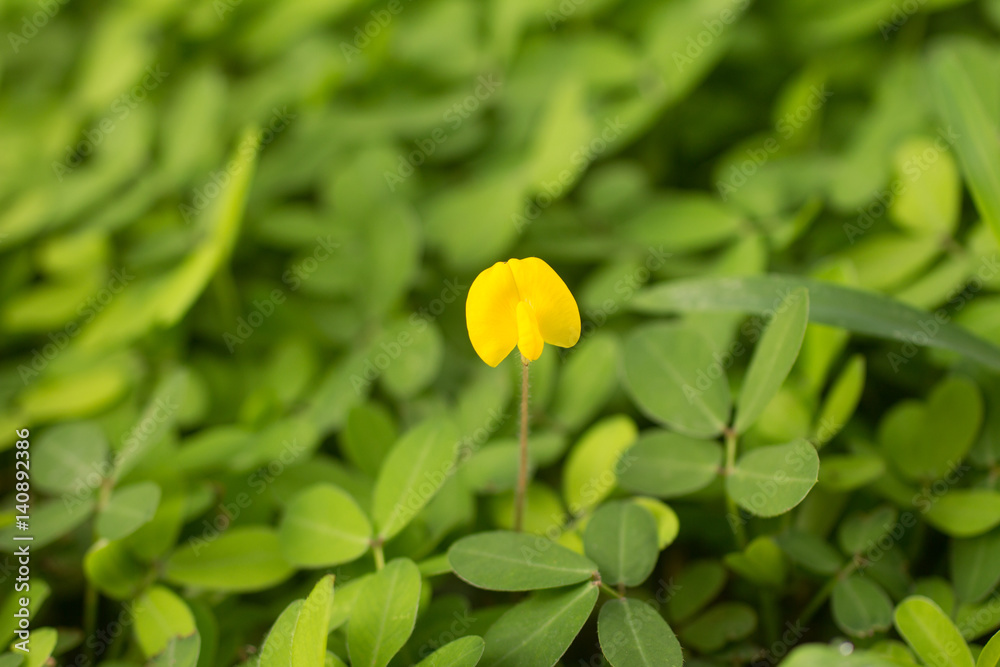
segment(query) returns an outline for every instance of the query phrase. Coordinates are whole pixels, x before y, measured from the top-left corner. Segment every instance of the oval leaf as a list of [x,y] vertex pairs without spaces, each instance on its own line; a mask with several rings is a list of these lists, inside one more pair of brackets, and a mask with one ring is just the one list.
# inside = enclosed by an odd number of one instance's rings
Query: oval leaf
[[624,358],[625,386],[641,410],[651,418],[676,430],[693,436],[712,437],[722,432],[728,421],[731,404],[729,389],[724,370],[714,357],[711,347],[696,331],[671,324],[655,324],[639,328],[625,341]]
[[390,539],[406,526],[421,509],[427,504],[454,470],[458,439],[458,430],[450,420],[434,418],[420,424],[405,434],[389,453],[384,462],[375,486],[373,502],[373,516],[378,529],[378,535],[384,540]]
[[647,579],[654,568],[659,554],[657,524],[651,513],[643,507],[628,501],[616,501],[600,507],[588,522],[584,536],[585,553],[597,563],[603,580],[612,585],[637,586]]
[[626,490],[666,498],[682,496],[699,490],[710,484],[718,475],[723,463],[723,449],[717,442],[696,439],[679,434],[660,430],[644,432],[638,440],[623,456],[623,462],[620,466],[619,485]]
[[104,509],[99,512],[96,522],[96,531],[99,537],[111,540],[121,539],[130,535],[152,519],[159,505],[161,494],[160,488],[155,482],[147,481],[130,485],[114,491]]
[[472,635],[457,639],[445,645],[420,662],[416,667],[476,667],[485,649],[485,641],[479,636]]
[[882,588],[870,579],[855,574],[837,582],[833,588],[831,605],[833,617],[838,627],[850,635],[857,637],[866,637],[887,629],[891,626],[893,609],[891,600]]
[[180,584],[214,590],[238,592],[263,590],[283,581],[293,574],[293,568],[282,558],[280,540],[275,531],[265,527],[231,528],[219,537],[211,541],[207,538],[194,537],[172,554],[166,563],[165,576],[169,580]]
[[455,542],[448,551],[449,563],[458,576],[476,587],[492,590],[519,591],[558,587],[583,581],[590,578],[597,569],[597,565],[586,557],[552,542],[541,536],[505,531],[496,531],[470,535]]
[[365,553],[369,547],[372,529],[368,519],[351,496],[332,484],[321,483],[307,488],[291,499],[279,529],[282,552],[289,563],[302,567],[325,567],[353,561]]
[[742,433],[754,423],[777,393],[795,362],[804,337],[809,315],[809,292],[801,288],[786,294],[781,298],[775,300],[774,315],[760,339],[749,364],[737,404],[734,428],[737,433]]
[[412,633],[416,619],[421,590],[421,578],[417,566],[409,559],[398,559],[389,563],[365,583],[352,612],[347,631],[347,640],[351,665],[355,667],[384,667],[403,646]]
[[973,658],[961,634],[952,622],[936,604],[927,598],[919,596],[912,596],[903,600],[896,608],[894,618],[896,628],[917,655],[925,664],[937,667],[974,667]]
[[808,441],[800,440],[789,444],[761,447],[742,456],[726,480],[727,494],[741,507],[752,514],[764,517],[776,516],[790,510],[803,500],[818,479],[819,459],[814,447]]
[[138,598],[135,604],[135,632],[138,643],[144,654],[149,657],[162,653],[168,646],[171,639],[189,636],[195,632],[195,620],[186,603],[169,589],[161,586],[155,586]]
[[672,630],[663,618],[647,604],[636,600],[626,598],[605,603],[601,609],[598,622],[598,633],[602,652],[613,667],[681,667],[683,663],[681,647]]
[[551,667],[558,662],[587,620],[598,598],[598,587],[588,582],[568,589],[536,592],[509,610],[491,626],[485,636],[486,649],[480,663],[481,667],[491,667],[529,665],[533,667]]

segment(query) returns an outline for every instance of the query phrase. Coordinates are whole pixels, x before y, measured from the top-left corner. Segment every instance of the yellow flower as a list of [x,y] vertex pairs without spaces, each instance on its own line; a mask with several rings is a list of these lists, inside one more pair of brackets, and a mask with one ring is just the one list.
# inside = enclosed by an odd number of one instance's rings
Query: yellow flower
[[567,348],[576,344],[580,337],[581,323],[578,307],[567,286],[551,267],[541,259],[531,257],[524,259],[511,259],[507,262],[499,262],[479,274],[471,286],[466,303],[467,326],[472,344],[478,355],[490,366],[495,367],[517,346],[524,357],[530,361],[538,359],[545,343]]

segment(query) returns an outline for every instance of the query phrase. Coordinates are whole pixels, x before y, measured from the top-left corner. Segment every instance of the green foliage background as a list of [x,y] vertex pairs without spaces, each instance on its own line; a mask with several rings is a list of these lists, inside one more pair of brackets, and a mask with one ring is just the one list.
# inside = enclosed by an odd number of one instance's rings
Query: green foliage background
[[[996,666],[1000,642],[979,650],[1000,625],[1000,3],[995,0],[677,0],[653,1],[257,0],[77,2],[10,0],[0,7],[0,423],[2,467],[0,642],[13,641],[21,596],[31,599],[32,654],[2,653],[0,665],[112,665],[677,665],[735,664]],[[525,536],[510,533],[517,462],[518,360],[490,369],[475,356],[465,332],[463,302],[473,277],[496,260],[541,256],[566,280],[581,306],[584,336],[573,350],[548,349],[531,367],[532,471]],[[16,592],[17,460],[30,451],[31,590]]]

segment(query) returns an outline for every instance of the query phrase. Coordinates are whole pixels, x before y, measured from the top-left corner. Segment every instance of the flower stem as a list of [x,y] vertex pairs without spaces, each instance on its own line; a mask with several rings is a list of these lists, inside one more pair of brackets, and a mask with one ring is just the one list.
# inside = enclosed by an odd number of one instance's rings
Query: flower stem
[[[745,548],[747,544],[747,538],[741,515],[738,507],[735,501],[726,493],[727,510],[731,518],[730,523],[733,530],[737,545],[741,550]],[[735,467],[735,463],[737,447],[737,436],[736,432],[728,428],[724,430],[725,440],[725,466],[724,473],[727,477],[733,473]]]
[[529,360],[522,355],[522,376],[520,422],[520,454],[518,476],[515,500],[514,530],[518,532],[522,530],[528,471],[528,424],[529,420],[528,401],[529,377]]

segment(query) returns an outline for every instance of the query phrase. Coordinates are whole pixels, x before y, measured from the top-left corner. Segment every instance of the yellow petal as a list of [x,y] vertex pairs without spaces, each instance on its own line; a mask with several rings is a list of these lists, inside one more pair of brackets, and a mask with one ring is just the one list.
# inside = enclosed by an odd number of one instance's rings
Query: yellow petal
[[517,345],[522,355],[530,361],[537,360],[541,355],[544,344],[539,328],[537,318],[532,307],[526,301],[519,301],[516,308],[518,336],[518,341]]
[[517,305],[520,300],[513,276],[507,264],[502,262],[498,262],[478,275],[470,287],[466,305],[467,326],[472,344],[478,355],[490,366],[495,367],[508,355],[518,342]]
[[511,259],[508,263],[521,300],[528,302],[537,318],[538,326],[542,339],[546,342],[561,347],[572,347],[579,340],[581,325],[579,310],[574,298],[565,283],[549,265],[539,258],[532,257],[521,260]]

